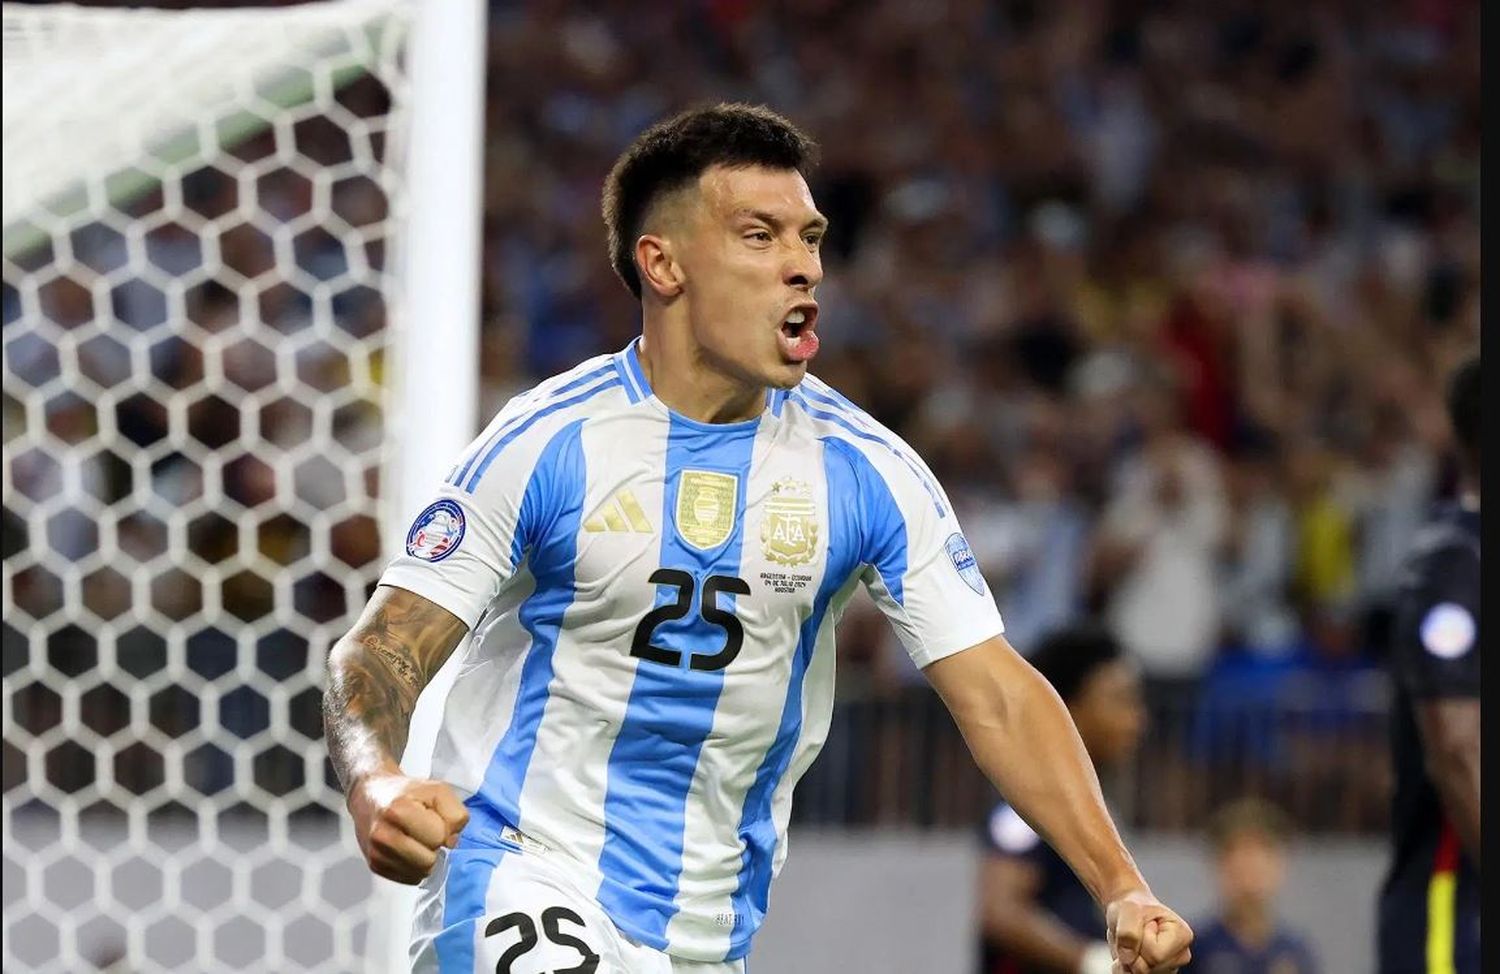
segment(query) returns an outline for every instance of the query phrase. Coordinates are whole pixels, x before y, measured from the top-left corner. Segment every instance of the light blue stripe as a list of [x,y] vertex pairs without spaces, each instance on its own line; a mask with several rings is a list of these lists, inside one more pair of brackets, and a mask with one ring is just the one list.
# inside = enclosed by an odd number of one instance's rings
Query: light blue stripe
[[618,376],[612,376],[603,382],[569,398],[556,401],[532,414],[522,423],[514,428],[491,447],[489,451],[470,476],[463,489],[471,495],[489,467],[504,448],[527,431],[533,424],[551,414],[586,401],[601,393],[621,384]]
[[[724,671],[691,670],[692,655],[713,655],[724,648],[725,631],[702,618],[702,588],[710,575],[739,575],[747,481],[757,424],[751,423],[716,428],[687,422],[673,415],[669,430],[664,489],[660,567],[685,571],[693,578],[693,600],[684,618],[657,626],[651,643],[683,654],[678,666],[640,659],[624,717],[610,756],[604,809],[605,837],[598,864],[602,875],[597,900],[619,927],[655,949],[665,949],[667,925],[678,909],[675,903],[681,871],[686,802],[704,742],[712,725],[723,682]],[[738,479],[731,534],[719,548],[704,552],[686,543],[675,530],[675,507],[684,469],[730,473]],[[677,589],[665,585],[658,587],[656,605],[676,601]],[[733,612],[735,595],[719,594],[719,608]]]
[[[901,460],[912,470],[929,494],[940,517],[946,517],[947,513],[941,493],[923,470],[898,446],[879,434],[865,430],[858,426],[846,414],[830,412],[817,408],[809,398],[819,395],[811,390],[799,387],[790,397],[805,409],[811,416],[833,422],[860,439],[881,444]],[[833,403],[825,397],[818,396],[820,402],[839,408],[837,403]]]
[[504,825],[520,827],[519,799],[553,676],[553,656],[563,619],[575,596],[574,570],[587,474],[580,433],[584,422],[580,418],[559,431],[544,449],[523,496],[512,554],[517,562],[524,551],[536,587],[518,610],[518,620],[531,636],[531,646],[522,668],[510,725],[493,753],[480,789],[468,800],[472,818],[465,832],[482,845],[494,845]]
[[509,420],[501,426],[479,447],[471,453],[460,469],[446,478],[446,482],[455,485],[460,484],[477,458],[486,451],[497,438],[504,435],[519,423],[534,415],[537,410],[545,408],[559,397],[604,375],[612,369],[612,365],[606,365],[577,378],[554,390],[549,391],[543,399]]
[[903,460],[923,483],[933,497],[940,516],[946,516],[942,491],[930,472],[910,448],[905,446],[893,435],[888,435],[868,413],[850,400],[820,380],[814,380],[799,387],[799,391],[811,399],[829,406],[841,412],[861,429],[875,438]]
[[[890,526],[884,513],[871,507],[877,495],[861,489],[861,477],[848,455],[859,453],[830,438],[823,440],[829,518],[827,559],[823,577],[815,597],[812,612],[801,627],[776,737],[764,757],[744,803],[738,833],[743,844],[742,865],[731,901],[735,922],[726,961],[745,957],[766,912],[777,837],[771,802],[794,755],[802,729],[802,699],[804,678],[816,647],[816,640],[832,599],[863,562],[864,543],[862,537],[868,525]],[[844,498],[856,499],[856,503],[839,503]]]
[[472,974],[475,969],[475,923],[483,916],[485,896],[492,875],[506,851],[502,849],[478,849],[461,847],[448,852],[444,887],[443,929],[434,940],[434,948],[438,958],[439,974]]

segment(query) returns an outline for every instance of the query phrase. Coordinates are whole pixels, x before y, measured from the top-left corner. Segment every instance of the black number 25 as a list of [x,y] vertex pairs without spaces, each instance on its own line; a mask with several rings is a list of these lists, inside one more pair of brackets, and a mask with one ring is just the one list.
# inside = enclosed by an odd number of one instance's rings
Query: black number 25
[[[650,642],[654,630],[663,623],[679,619],[687,615],[691,606],[695,581],[690,573],[677,569],[659,568],[649,578],[650,583],[677,587],[677,596],[674,602],[657,606],[643,617],[634,632],[631,655],[673,667],[681,666],[681,652],[660,647]],[[752,593],[746,580],[733,576],[713,575],[704,580],[702,593],[701,616],[706,622],[721,627],[725,632],[725,644],[719,652],[712,654],[690,654],[690,667],[695,670],[714,671],[728,666],[737,656],[743,644],[744,632],[742,623],[732,612],[719,608],[716,597],[722,592],[745,596]]]
[[[576,926],[585,927],[583,919],[575,912],[563,906],[554,906],[543,910],[541,916],[543,929],[549,940],[557,945],[574,949],[581,955],[582,962],[576,966],[556,970],[552,974],[595,974],[601,958],[580,938],[561,930],[560,921],[565,919]],[[510,974],[514,961],[532,950],[539,942],[535,923],[526,912],[513,912],[495,918],[486,925],[485,936],[496,936],[512,928],[519,928],[520,940],[505,951],[496,963],[496,974]]]

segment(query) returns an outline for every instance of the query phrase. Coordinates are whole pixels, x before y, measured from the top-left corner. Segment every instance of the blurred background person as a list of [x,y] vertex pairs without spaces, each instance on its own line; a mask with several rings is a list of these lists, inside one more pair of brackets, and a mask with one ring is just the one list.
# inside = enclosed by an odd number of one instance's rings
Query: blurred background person
[[1480,364],[1476,355],[1457,368],[1448,386],[1448,407],[1460,472],[1460,495],[1456,502],[1442,505],[1419,538],[1407,562],[1398,593],[1391,662],[1398,690],[1392,733],[1396,786],[1392,815],[1392,859],[1380,899],[1377,950],[1382,974],[1477,973],[1480,969]]
[[1219,896],[1218,913],[1199,922],[1193,957],[1183,974],[1316,974],[1320,969],[1302,935],[1285,927],[1276,913],[1275,904],[1286,878],[1286,844],[1291,826],[1280,808],[1258,799],[1246,798],[1227,805],[1213,816],[1209,829]]
[[[1104,941],[1105,919],[1093,898],[1062,858],[1003,800],[992,809],[982,834],[987,853],[982,864],[979,894],[981,974],[1029,974],[1036,971],[1063,974],[1110,974],[1112,962],[1109,947]],[[1065,701],[1102,782],[1133,758],[1145,727],[1145,713],[1137,670],[1117,641],[1103,629],[1085,624],[1052,633],[1029,659]]]

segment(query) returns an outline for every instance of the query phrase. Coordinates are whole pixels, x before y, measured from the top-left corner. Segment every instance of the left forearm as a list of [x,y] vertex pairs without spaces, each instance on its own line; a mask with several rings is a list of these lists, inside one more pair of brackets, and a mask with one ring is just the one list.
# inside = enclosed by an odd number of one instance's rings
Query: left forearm
[[[1071,717],[1053,688],[1028,664],[1005,646],[990,666],[972,666],[962,679],[932,679],[953,714],[978,765],[1022,817],[1061,855],[1102,905],[1129,889],[1148,888],[1120,838],[1104,804],[1097,777]],[[990,652],[988,645],[967,652]]]

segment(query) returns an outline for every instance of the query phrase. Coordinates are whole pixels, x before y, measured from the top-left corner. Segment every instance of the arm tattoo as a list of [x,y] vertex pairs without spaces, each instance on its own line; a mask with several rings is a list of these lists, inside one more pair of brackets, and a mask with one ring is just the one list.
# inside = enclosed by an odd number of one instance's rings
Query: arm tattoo
[[402,590],[381,587],[354,629],[335,645],[329,657],[330,683],[324,698],[325,735],[336,774],[346,791],[359,775],[400,760],[407,738],[410,718],[419,695],[465,633],[464,623],[432,602]]

